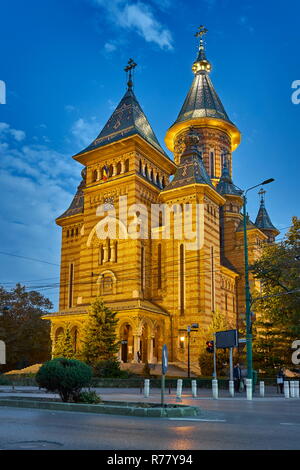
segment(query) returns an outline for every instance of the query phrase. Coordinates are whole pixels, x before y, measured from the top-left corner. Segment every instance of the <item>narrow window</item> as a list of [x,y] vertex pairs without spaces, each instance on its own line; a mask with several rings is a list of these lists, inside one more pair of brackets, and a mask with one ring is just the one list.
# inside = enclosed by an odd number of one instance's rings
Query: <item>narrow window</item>
[[180,251],[179,270],[179,298],[180,310],[180,314],[183,315],[184,313],[184,305],[185,301],[184,294],[184,289],[185,285],[184,280],[184,246],[182,243],[180,246]]
[[214,249],[215,248],[211,247],[211,306],[213,313],[215,310],[215,283],[214,266]]
[[128,158],[125,162],[125,172],[129,172],[129,160]]
[[161,244],[159,244],[158,247],[158,281],[158,289],[161,289],[162,285],[162,255]]
[[141,175],[142,171],[142,162],[143,161],[139,160],[139,172]]
[[144,247],[141,247],[141,286],[143,292],[145,285],[145,251]]
[[118,176],[121,172],[121,162],[118,162],[116,172],[116,173]]
[[115,245],[115,262],[118,262],[118,243],[116,240]]
[[212,151],[210,151],[210,156],[209,160],[210,164],[210,175],[212,179],[215,175],[215,161],[214,152]]
[[73,296],[74,278],[74,263],[70,263],[69,270],[69,307],[70,309],[73,305]]

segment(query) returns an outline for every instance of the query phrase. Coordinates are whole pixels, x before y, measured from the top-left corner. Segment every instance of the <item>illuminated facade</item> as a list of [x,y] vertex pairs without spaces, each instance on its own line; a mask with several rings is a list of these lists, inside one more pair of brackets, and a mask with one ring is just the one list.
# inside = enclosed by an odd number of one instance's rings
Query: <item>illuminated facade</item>
[[[129,75],[126,93],[99,135],[91,145],[73,157],[84,166],[81,182],[69,209],[55,221],[62,229],[60,296],[59,312],[44,317],[51,320],[53,344],[67,323],[71,324],[74,340],[80,348],[80,331],[91,301],[99,295],[107,305],[118,312],[118,336],[121,341],[119,359],[124,362],[136,362],[139,351],[143,362],[160,363],[162,344],[168,344],[170,362],[185,363],[187,358],[186,343],[186,330],[189,325],[199,324],[198,332],[193,332],[191,346],[191,363],[197,365],[199,354],[199,336],[211,322],[213,313],[221,312],[235,328],[245,310],[243,273],[244,265],[242,215],[242,193],[232,182],[232,153],[240,143],[240,132],[230,120],[210,80],[211,65],[206,58],[203,42],[204,29],[200,29],[199,55],[193,65],[194,80],[176,121],[167,131],[165,141],[168,148],[174,155],[174,160],[170,159],[160,145],[133,91],[132,71],[136,64],[131,60],[126,70]],[[137,204],[144,205],[150,214],[152,204],[164,204],[170,208],[170,235],[167,236],[166,219],[159,215],[146,229],[147,237],[128,237],[128,225],[122,220],[120,203],[126,198],[129,209],[128,223],[139,221],[142,216]],[[262,243],[273,240],[279,231],[272,225],[262,201],[256,224],[248,220],[249,264],[259,256]],[[201,247],[191,249],[186,236],[178,237],[178,224],[186,224],[180,214],[190,211],[189,225],[194,228],[196,221],[196,205],[203,207],[200,221]],[[106,228],[107,216],[117,221],[117,233],[106,232],[106,237],[99,237],[99,231]],[[101,215],[98,210],[101,204],[107,212]]]

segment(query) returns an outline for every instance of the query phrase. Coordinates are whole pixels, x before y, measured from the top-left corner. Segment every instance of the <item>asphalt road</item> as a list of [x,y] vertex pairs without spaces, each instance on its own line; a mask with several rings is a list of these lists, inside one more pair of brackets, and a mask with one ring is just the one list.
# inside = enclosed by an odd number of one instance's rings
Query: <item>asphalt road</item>
[[163,450],[195,450],[199,449],[222,450],[251,450],[300,449],[300,400],[287,400],[281,398],[249,402],[245,400],[217,400],[184,398],[183,403],[197,404],[204,412],[199,418],[162,419],[90,414],[86,413],[23,409],[0,407],[0,449],[57,450]]

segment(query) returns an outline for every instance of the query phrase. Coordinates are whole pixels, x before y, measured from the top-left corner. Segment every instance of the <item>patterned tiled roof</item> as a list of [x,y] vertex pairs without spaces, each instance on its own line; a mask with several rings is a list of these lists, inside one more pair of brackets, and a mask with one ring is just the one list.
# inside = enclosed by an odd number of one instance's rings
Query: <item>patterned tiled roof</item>
[[86,179],[86,173],[84,169],[81,174],[82,174],[82,180],[80,184],[77,189],[77,191],[69,207],[63,214],[59,216],[56,220],[76,215],[84,212],[84,197],[83,190],[86,184],[85,177]]
[[223,106],[221,101],[216,92],[209,76],[208,72],[204,70],[201,70],[196,73],[191,87],[188,93],[184,103],[175,122],[176,123],[192,119],[206,117],[221,119],[226,121],[232,124]]
[[260,203],[260,207],[255,221],[255,224],[259,229],[264,230],[264,229],[278,231],[276,227],[272,224],[271,220],[265,207],[264,200],[262,199]]
[[166,155],[159,143],[141,107],[140,106],[134,93],[132,87],[129,86],[124,96],[102,130],[95,140],[86,148],[77,155],[79,155],[111,143],[136,134],[139,135],[161,152]]
[[243,193],[243,191],[239,189],[233,184],[229,171],[227,160],[225,159],[221,177],[216,187],[217,191],[222,195],[230,195],[241,196]]

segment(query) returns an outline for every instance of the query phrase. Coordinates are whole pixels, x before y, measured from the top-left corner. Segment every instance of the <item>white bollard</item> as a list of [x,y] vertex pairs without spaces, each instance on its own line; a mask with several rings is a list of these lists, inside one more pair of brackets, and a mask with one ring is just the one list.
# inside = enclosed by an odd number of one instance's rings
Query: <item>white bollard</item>
[[264,381],[260,381],[260,396],[263,397],[265,396],[265,386]]
[[284,392],[285,398],[289,398],[289,383],[288,381],[284,381]]
[[145,379],[144,384],[144,397],[147,398],[149,397],[150,391],[150,379]]
[[294,382],[295,386],[295,398],[299,398],[299,381],[296,381]]
[[197,396],[197,384],[196,380],[192,380],[192,394],[193,398],[196,398]]
[[229,393],[231,397],[234,397],[234,382],[233,380],[229,380]]
[[252,379],[246,379],[246,390],[247,400],[252,400]]
[[214,379],[212,381],[212,394],[214,399],[218,399],[218,380]]
[[295,385],[294,381],[290,381],[290,396],[291,398],[295,398]]
[[182,383],[183,383],[182,379],[178,379],[177,382],[177,386],[176,399],[177,401],[181,401],[182,391]]

